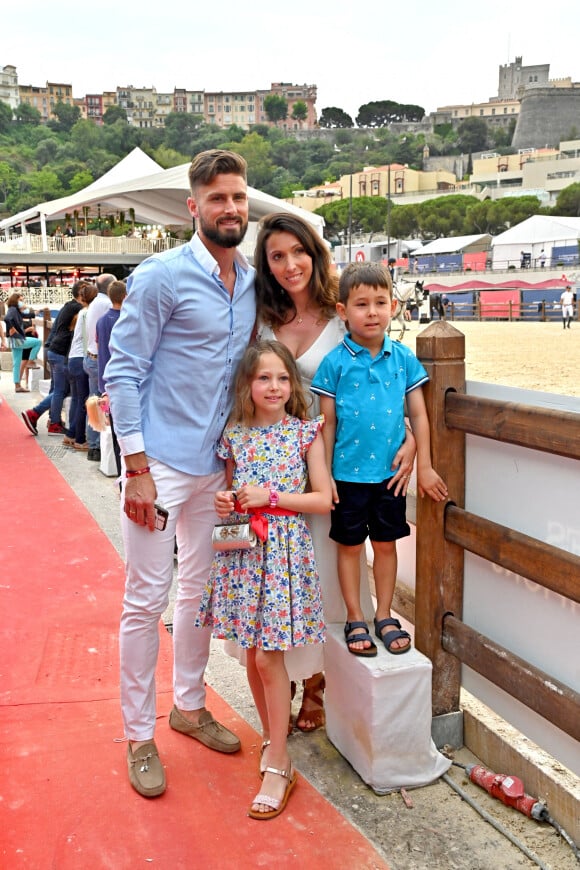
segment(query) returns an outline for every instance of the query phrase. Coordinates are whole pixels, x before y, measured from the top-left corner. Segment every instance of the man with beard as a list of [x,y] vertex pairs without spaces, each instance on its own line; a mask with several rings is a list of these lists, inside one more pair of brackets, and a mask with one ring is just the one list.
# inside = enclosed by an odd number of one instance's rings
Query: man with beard
[[[219,752],[235,752],[241,747],[237,736],[217,722],[205,707],[204,673],[208,658],[211,630],[193,627],[212,561],[212,530],[215,523],[214,493],[227,486],[223,464],[216,456],[216,448],[232,406],[234,373],[252,334],[255,317],[254,271],[237,249],[247,231],[248,205],[245,161],[239,155],[220,149],[197,154],[189,170],[191,195],[186,202],[198,228],[190,244],[155,255],[142,263],[128,279],[128,293],[110,339],[111,357],[104,376],[125,468],[121,515],[127,573],[120,632],[121,697],[130,784],[143,796],[154,797],[165,791],[165,775],[154,740],[156,713],[155,682],[160,617],[167,607],[173,574],[174,538],[178,548],[178,585],[173,622],[174,660],[174,702],[169,726]],[[168,511],[164,530],[156,518],[156,504]]]

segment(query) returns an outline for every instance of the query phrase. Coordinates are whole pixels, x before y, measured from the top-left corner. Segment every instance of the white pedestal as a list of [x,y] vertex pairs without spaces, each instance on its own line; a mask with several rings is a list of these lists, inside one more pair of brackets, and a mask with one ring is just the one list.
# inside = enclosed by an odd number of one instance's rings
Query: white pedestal
[[432,709],[431,704],[431,662],[414,648],[402,655],[391,655],[377,640],[378,654],[374,659],[354,656],[346,647],[342,625],[328,625],[325,658],[326,689],[325,693],[326,731],[330,740],[361,777],[376,793],[383,794],[398,789],[424,786],[434,781],[449,769],[451,761],[438,752],[431,738]]

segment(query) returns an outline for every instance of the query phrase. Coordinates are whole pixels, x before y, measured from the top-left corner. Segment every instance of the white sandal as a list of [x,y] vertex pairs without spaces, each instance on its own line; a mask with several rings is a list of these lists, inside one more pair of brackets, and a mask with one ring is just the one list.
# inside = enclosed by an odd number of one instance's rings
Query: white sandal
[[[281,799],[274,798],[264,793],[259,793],[253,801],[248,813],[249,817],[259,820],[268,820],[276,817],[281,814],[286,806],[291,792],[296,783],[297,779],[296,773],[291,765],[285,770],[278,769],[267,766],[262,773],[272,773],[285,778],[287,783],[284,793]],[[261,812],[251,809],[256,805],[265,805],[272,808],[266,812]]]

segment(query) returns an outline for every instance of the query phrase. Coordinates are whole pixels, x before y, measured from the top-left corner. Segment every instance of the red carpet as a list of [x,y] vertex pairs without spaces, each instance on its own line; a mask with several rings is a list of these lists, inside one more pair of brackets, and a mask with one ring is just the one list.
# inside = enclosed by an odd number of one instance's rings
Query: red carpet
[[114,741],[123,735],[118,698],[117,634],[123,586],[123,565],[116,551],[86,509],[6,403],[0,406],[0,465],[4,500],[1,531],[0,728],[2,775],[0,786],[0,866],[8,868],[110,870],[151,866],[159,868],[292,868],[305,861],[317,868],[383,868],[387,866],[371,845],[302,776],[283,815],[265,825],[245,816],[259,783],[257,775],[259,736],[211,689],[208,704],[218,718],[239,733],[243,751],[231,757],[216,753],[168,728],[167,719],[171,706],[171,636],[160,626],[161,648],[157,677],[159,721],[156,738],[167,771],[168,791],[161,797],[150,801],[137,795],[128,784],[124,745]]

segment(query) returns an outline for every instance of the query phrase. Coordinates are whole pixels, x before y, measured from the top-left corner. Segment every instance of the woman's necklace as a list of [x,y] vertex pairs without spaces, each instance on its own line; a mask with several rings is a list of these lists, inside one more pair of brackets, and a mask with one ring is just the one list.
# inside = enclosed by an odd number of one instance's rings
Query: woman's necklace
[[311,312],[310,313],[307,309],[303,312],[304,316],[297,313],[296,322],[297,324],[301,324],[304,322],[305,316],[308,316],[316,325],[320,325],[321,320],[320,316]]

